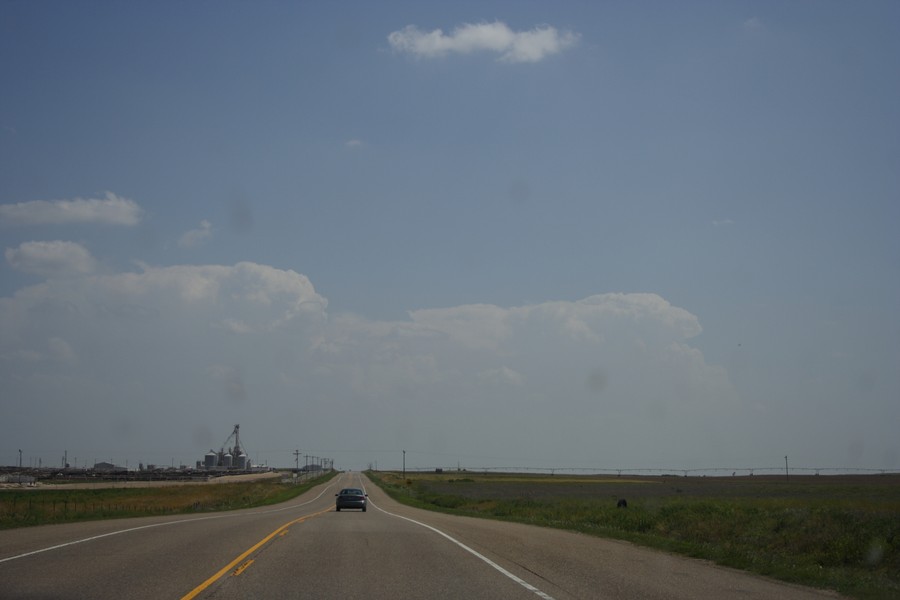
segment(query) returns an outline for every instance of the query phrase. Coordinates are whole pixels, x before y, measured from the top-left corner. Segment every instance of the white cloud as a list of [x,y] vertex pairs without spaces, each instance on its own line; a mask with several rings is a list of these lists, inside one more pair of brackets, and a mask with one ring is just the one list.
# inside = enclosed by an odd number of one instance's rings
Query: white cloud
[[756,17],[752,17],[747,19],[743,22],[743,27],[745,31],[756,31],[761,30],[764,26],[763,22],[760,18]]
[[[475,305],[413,311],[407,321],[373,323],[361,318],[331,320],[313,354],[305,360],[312,377],[326,384],[334,397],[346,398],[347,413],[392,433],[395,443],[434,449],[443,435],[452,437],[447,449],[501,456],[569,455],[574,457],[613,456],[628,450],[633,460],[659,464],[660,455],[638,458],[644,451],[634,445],[636,438],[654,440],[645,446],[666,455],[709,450],[718,440],[714,435],[701,444],[683,432],[703,430],[737,407],[737,396],[724,369],[708,364],[689,341],[703,331],[696,317],[655,294],[603,294],[576,301],[555,301],[523,306]],[[729,423],[721,423],[721,431],[729,431]]]
[[441,334],[454,342],[473,349],[497,349],[499,345],[510,338],[512,334],[510,319],[514,319],[518,309],[505,309],[492,305],[466,305],[462,306],[442,309],[427,309],[410,312],[411,321],[420,327]]
[[316,347],[316,365],[336,378],[352,383],[351,392],[366,398],[400,399],[408,396],[420,409],[427,406],[437,415],[460,403],[459,409],[470,409],[485,402],[513,411],[530,404],[534,418],[550,418],[556,411],[574,409],[574,413],[597,411],[598,392],[605,403],[640,418],[641,412],[661,403],[669,412],[726,406],[736,400],[725,372],[705,364],[702,355],[686,342],[702,331],[695,316],[654,294],[603,294],[576,301],[558,301],[518,307],[479,305],[413,311],[408,322],[374,323],[358,318],[332,320],[324,338]]
[[496,21],[491,23],[465,24],[455,29],[450,35],[446,35],[440,28],[427,33],[412,25],[388,34],[388,41],[395,51],[409,54],[422,58],[431,58],[443,56],[450,53],[466,54],[481,51],[491,52],[499,55],[499,60],[512,63],[537,62],[548,56],[558,53],[576,44],[580,36],[570,31],[561,32],[555,28],[547,25],[539,26],[527,31],[514,32],[503,22]]
[[183,248],[190,248],[204,243],[211,239],[213,233],[212,224],[206,220],[202,220],[197,228],[184,233],[179,240],[178,245]]
[[491,305],[468,305],[443,309],[418,310],[410,313],[411,320],[420,326],[442,334],[466,347],[494,349],[515,341],[517,335],[521,335],[523,325],[530,323],[534,326],[547,327],[573,341],[582,342],[602,343],[610,332],[606,325],[610,322],[633,324],[635,331],[642,331],[648,322],[664,325],[682,340],[698,335],[702,330],[696,317],[685,310],[673,306],[656,294],[620,294],[612,293],[592,296],[576,302],[561,301],[509,308],[503,308]]
[[21,244],[18,248],[6,248],[5,258],[12,267],[23,272],[50,277],[75,274],[84,274],[93,272],[96,266],[96,262],[88,250],[79,244],[73,242],[59,241],[34,241]]
[[352,139],[345,142],[346,147],[353,149],[360,148],[364,145],[364,142],[358,139]]
[[103,198],[43,201],[39,200],[12,204],[0,205],[0,221],[18,225],[68,224],[87,223],[128,226],[133,226],[140,222],[143,211],[133,200],[123,198],[111,192],[107,192]]
[[[658,456],[699,451],[699,437],[682,433],[714,421],[737,402],[725,371],[706,362],[690,340],[702,331],[696,317],[655,294],[603,294],[576,301],[554,301],[521,306],[476,305],[414,311],[399,321],[374,321],[357,315],[327,315],[327,303],[303,274],[248,262],[231,265],[144,266],[137,272],[51,279],[0,299],[0,395],[19,397],[41,411],[49,406],[78,406],[69,423],[90,435],[101,435],[90,415],[124,413],[152,428],[172,426],[168,414],[176,414],[185,440],[196,427],[216,420],[224,428],[238,421],[257,434],[256,444],[295,445],[299,430],[307,448],[333,447],[335,425],[364,450],[400,445],[489,456],[552,456],[562,460],[627,449],[638,435],[655,440],[648,453],[632,456],[638,464],[658,464]],[[78,369],[61,368],[77,361]]]
[[234,319],[225,318],[220,325],[222,329],[229,331],[236,334],[242,334],[253,333],[254,329],[242,321]]
[[164,267],[142,266],[142,272],[121,274],[94,278],[92,286],[110,301],[126,305],[151,303],[155,307],[178,313],[199,310],[205,315],[204,323],[236,333],[269,331],[307,320],[323,319],[327,300],[318,294],[306,277],[291,270],[282,270],[249,262],[242,262],[232,266],[206,265],[197,266],[187,265]]

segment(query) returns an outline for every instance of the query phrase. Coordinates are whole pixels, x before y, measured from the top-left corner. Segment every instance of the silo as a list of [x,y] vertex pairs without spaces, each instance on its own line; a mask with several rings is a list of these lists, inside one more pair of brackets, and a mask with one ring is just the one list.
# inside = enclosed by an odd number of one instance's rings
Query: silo
[[237,468],[241,470],[249,470],[250,466],[249,461],[249,457],[245,453],[241,453],[237,459]]
[[228,453],[226,453],[223,458],[223,466],[226,468],[232,468],[233,464],[233,458],[232,454]]
[[216,467],[218,460],[218,456],[216,452],[211,449],[204,457],[204,468],[211,469]]

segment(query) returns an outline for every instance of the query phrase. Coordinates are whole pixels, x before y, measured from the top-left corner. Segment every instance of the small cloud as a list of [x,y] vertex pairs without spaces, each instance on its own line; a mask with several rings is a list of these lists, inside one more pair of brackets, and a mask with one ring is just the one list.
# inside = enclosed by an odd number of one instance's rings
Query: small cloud
[[221,324],[221,328],[232,333],[239,334],[244,334],[251,333],[254,331],[252,327],[243,321],[229,318],[224,320]]
[[72,363],[76,361],[76,355],[70,344],[65,340],[55,336],[48,341],[48,346],[50,354],[52,357],[61,362],[68,363]]
[[59,241],[25,242],[16,248],[6,248],[5,257],[8,263],[15,269],[23,272],[50,277],[73,274],[85,274],[93,272],[97,263],[88,250],[79,244],[73,242]]
[[125,226],[133,226],[139,223],[143,212],[136,202],[107,191],[104,198],[99,198],[45,201],[41,200],[24,202],[13,204],[0,205],[0,221],[16,225],[58,225],[88,223]]
[[763,29],[764,27],[762,20],[757,17],[752,17],[747,19],[743,23],[743,29],[746,31],[757,31]]
[[466,54],[481,51],[488,51],[499,55],[498,61],[511,63],[538,62],[546,57],[560,52],[576,44],[581,35],[568,31],[560,31],[548,25],[541,25],[527,31],[514,32],[504,23],[497,21],[490,23],[465,24],[453,30],[448,36],[440,28],[429,32],[423,31],[414,25],[409,25],[388,35],[388,41],[394,51],[410,54],[420,58],[432,58],[444,56],[450,53]]
[[718,219],[712,221],[712,224],[716,227],[733,225],[735,223],[732,219],[728,218]]
[[524,376],[519,372],[504,365],[502,368],[490,369],[480,372],[478,376],[481,382],[493,385],[501,385],[522,386],[524,383]]
[[348,148],[355,149],[364,146],[364,142],[360,140],[356,139],[352,139],[345,142],[345,146]]
[[200,223],[198,228],[189,231],[183,234],[179,240],[178,245],[183,248],[189,248],[197,246],[206,242],[212,237],[212,224],[206,220],[200,221]]

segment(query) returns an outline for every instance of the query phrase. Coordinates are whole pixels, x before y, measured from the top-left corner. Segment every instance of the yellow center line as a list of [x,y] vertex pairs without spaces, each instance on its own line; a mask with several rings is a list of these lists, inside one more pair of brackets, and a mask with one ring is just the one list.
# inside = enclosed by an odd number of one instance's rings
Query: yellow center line
[[232,576],[238,576],[242,574],[254,561],[252,558],[237,568],[232,574]]
[[331,511],[333,509],[329,508],[324,510],[304,516],[289,522],[283,525],[265,537],[232,561],[181,599],[182,600],[190,600],[194,598],[230,571],[239,563],[251,554],[260,548],[276,536],[285,532],[287,528],[295,524],[301,523],[308,519]]

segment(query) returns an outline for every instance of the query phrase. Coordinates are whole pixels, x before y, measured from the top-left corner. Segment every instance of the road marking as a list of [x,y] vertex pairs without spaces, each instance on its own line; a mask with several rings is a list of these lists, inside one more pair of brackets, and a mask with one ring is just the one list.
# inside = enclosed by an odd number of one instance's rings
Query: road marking
[[135,531],[171,525],[188,522],[219,518],[224,516],[212,516],[205,517],[166,522],[120,530],[56,545],[1,559],[0,563],[14,560],[58,549],[103,538]]
[[419,521],[393,513],[387,511],[379,507],[370,501],[369,503],[378,510],[388,515],[405,520],[430,530],[440,535],[481,560],[526,589],[532,592],[544,600],[554,600],[554,598],[517,576],[482,554],[440,530],[434,527]]
[[[234,568],[239,563],[289,527],[295,524],[301,523],[308,519],[331,511],[330,507],[327,509],[298,518],[283,525],[272,532],[255,544],[186,595],[180,600],[191,600],[201,593],[217,581]],[[240,574],[236,572],[235,575]]]
[[241,575],[254,561],[252,558],[237,568],[231,575],[235,577]]
[[169,521],[114,531],[94,536],[60,544],[0,559],[0,563],[14,560],[74,545],[92,541],[112,536],[147,529],[207,520],[225,518],[234,518],[251,515],[268,514],[298,508],[313,503],[324,495],[336,482],[332,481],[314,498],[302,503],[280,508],[234,514],[222,514]]

